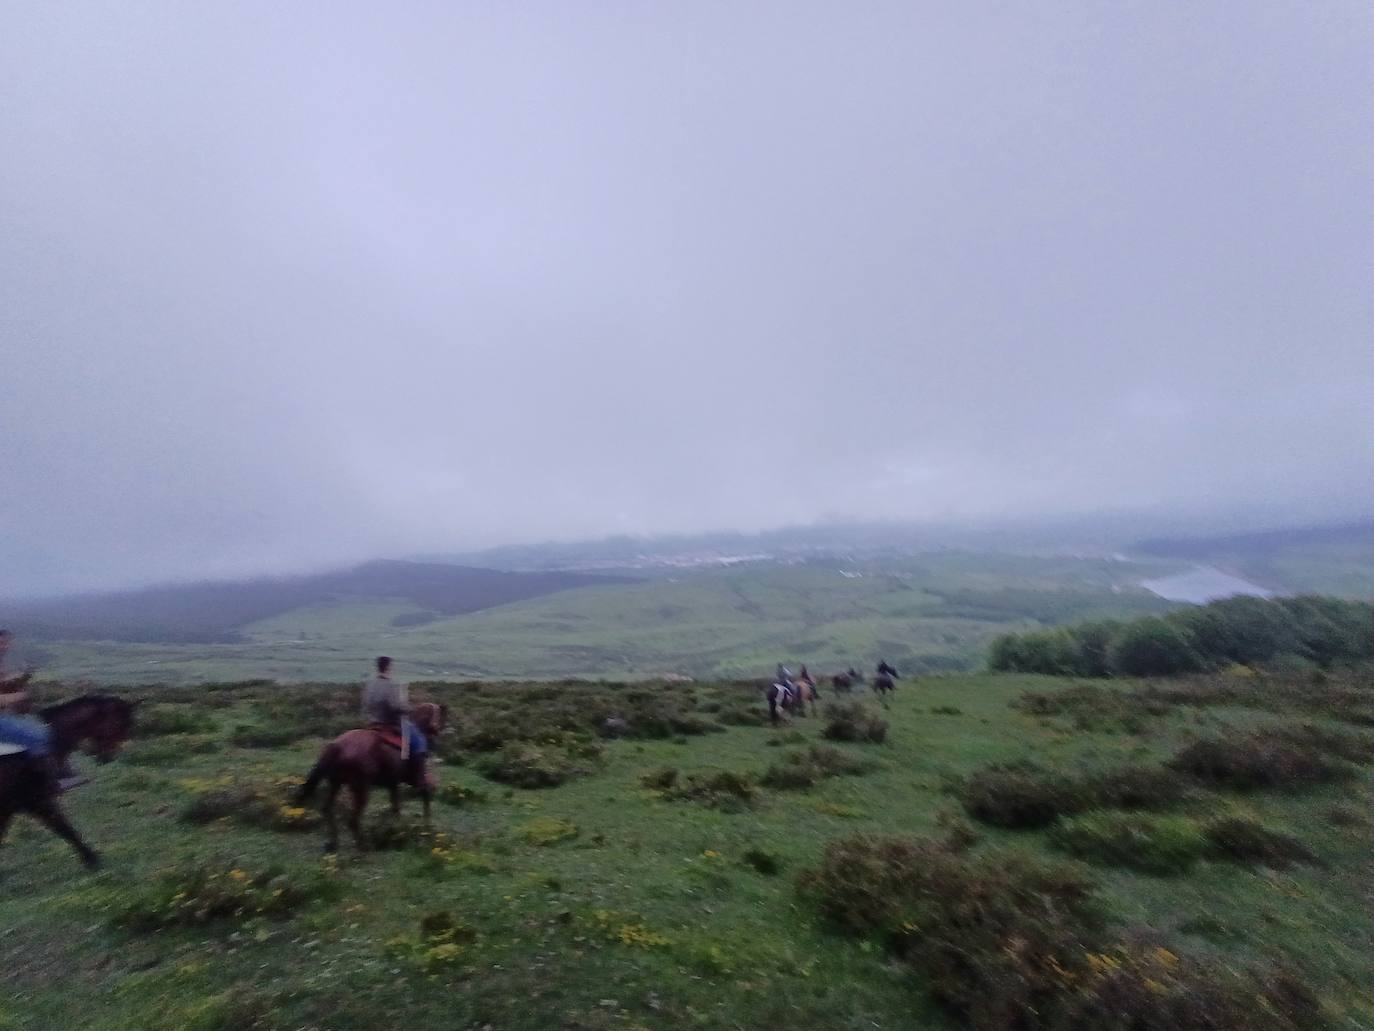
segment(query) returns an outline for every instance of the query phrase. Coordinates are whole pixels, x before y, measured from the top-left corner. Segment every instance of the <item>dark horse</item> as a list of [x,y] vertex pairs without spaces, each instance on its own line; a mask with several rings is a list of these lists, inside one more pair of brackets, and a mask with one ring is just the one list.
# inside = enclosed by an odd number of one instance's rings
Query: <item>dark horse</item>
[[831,678],[833,688],[839,693],[852,693],[854,686],[864,684],[863,675],[851,667],[846,672],[834,674]]
[[885,705],[885,698],[886,694],[895,690],[895,679],[892,675],[885,673],[881,673],[876,675],[873,681],[872,686],[874,692]]
[[4,837],[10,821],[16,812],[27,812],[70,843],[88,869],[96,869],[101,864],[98,854],[82,840],[62,811],[55,772],[77,748],[85,744],[88,752],[103,764],[114,758],[132,730],[135,704],[110,695],[92,694],[42,709],[37,715],[50,725],[52,756],[44,759],[21,753],[0,757],[0,843]]
[[[299,797],[303,802],[311,797],[321,781],[329,781],[322,810],[327,826],[326,852],[335,852],[338,846],[338,832],[334,809],[338,793],[343,787],[348,786],[352,802],[348,825],[359,851],[366,849],[361,833],[360,819],[373,786],[389,790],[392,813],[400,813],[400,788],[406,781],[406,766],[397,748],[387,743],[376,730],[365,728],[348,731],[325,747],[300,790]],[[447,717],[447,706],[421,702],[413,707],[411,716],[416,726],[431,742],[443,730]],[[425,822],[429,822],[432,792],[422,784],[415,789],[422,799]]]

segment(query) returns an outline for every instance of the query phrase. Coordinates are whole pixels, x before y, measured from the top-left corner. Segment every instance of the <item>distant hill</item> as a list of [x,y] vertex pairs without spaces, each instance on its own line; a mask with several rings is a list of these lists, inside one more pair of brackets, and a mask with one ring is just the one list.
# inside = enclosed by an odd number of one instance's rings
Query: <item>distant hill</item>
[[579,587],[620,582],[617,578],[570,572],[511,572],[451,565],[398,561],[374,561],[346,570],[315,575],[152,587],[133,591],[86,595],[24,603],[0,604],[0,625],[14,630],[25,640],[100,640],[126,642],[195,644],[242,642],[240,627],[308,605],[368,599],[408,600],[423,611],[445,616],[467,613]]

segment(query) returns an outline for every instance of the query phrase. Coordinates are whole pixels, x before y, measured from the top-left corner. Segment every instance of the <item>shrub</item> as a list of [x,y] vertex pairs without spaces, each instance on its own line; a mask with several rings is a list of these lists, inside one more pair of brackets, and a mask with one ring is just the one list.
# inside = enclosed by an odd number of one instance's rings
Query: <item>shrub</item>
[[478,767],[482,775],[493,781],[525,789],[534,789],[555,787],[574,777],[588,773],[586,766],[574,763],[565,751],[554,747],[541,748],[526,744],[514,744],[506,747],[499,754],[480,763]]
[[1297,863],[1316,864],[1318,857],[1296,838],[1269,830],[1252,820],[1241,818],[1221,818],[1210,823],[1203,829],[1213,854],[1220,858],[1244,864],[1262,865],[1281,870]]
[[209,782],[192,781],[184,782],[194,793],[194,798],[181,810],[180,819],[185,823],[202,824],[224,819],[247,826],[276,831],[299,831],[312,829],[320,824],[321,818],[315,810],[298,805],[294,797],[300,782],[295,778],[281,778],[272,781],[258,780],[225,780]]
[[754,785],[747,775],[722,770],[709,774],[702,773],[689,775],[686,779],[664,793],[664,797],[677,800],[685,800],[729,811],[735,811],[742,808],[753,800],[755,793]]
[[1270,789],[1295,790],[1348,777],[1350,768],[1330,761],[1314,740],[1295,740],[1292,736],[1268,731],[1258,731],[1243,737],[1200,740],[1180,750],[1171,762],[1171,767],[1207,785],[1239,791]]
[[861,835],[829,843],[820,868],[802,875],[799,884],[804,894],[814,899],[826,921],[844,932],[877,939],[922,971],[937,997],[980,1027],[1014,1027],[1021,1016],[1041,1010],[1059,987],[1056,969],[1065,969],[1090,946],[1084,934],[1099,922],[1091,886],[1069,868],[1036,865],[1017,853],[970,858],[923,839]]
[[677,769],[665,766],[645,773],[640,778],[640,782],[643,786],[652,790],[666,791],[675,787],[678,781],[679,773]]
[[867,771],[867,764],[833,747],[813,745],[806,751],[789,753],[781,761],[770,766],[759,781],[763,786],[778,790],[806,790],[826,778],[844,775],[859,775]]
[[1063,821],[1054,828],[1051,839],[1056,847],[1074,856],[1097,864],[1120,866],[1158,875],[1172,875],[1187,872],[1208,850],[1208,837],[1191,821],[1178,817],[1148,817],[1143,815],[1095,811]]
[[1188,637],[1174,625],[1159,617],[1145,617],[1126,624],[1112,640],[1108,656],[1108,664],[1112,673],[1130,676],[1169,676],[1203,669],[1203,660],[1193,647]]
[[1175,771],[1164,767],[1126,765],[1088,777],[1085,782],[1085,790],[1096,806],[1134,810],[1156,810],[1169,808],[1181,801],[1186,793],[1187,785]]
[[741,857],[743,863],[751,867],[757,872],[766,876],[776,876],[782,871],[784,863],[776,854],[757,848],[750,848],[743,853]]
[[821,866],[799,877],[799,888],[830,924],[843,932],[876,940],[920,972],[935,997],[978,1031],[1094,1031],[1126,1027],[1134,1031],[1215,1031],[1226,1028],[1291,1031],[1322,1026],[1322,1013],[1313,994],[1291,975],[1281,972],[1234,971],[1227,965],[1186,959],[1163,947],[1116,941],[1104,924],[1091,884],[1070,868],[1041,866],[1014,852],[970,858],[924,839],[862,835],[828,843]]
[[863,743],[880,743],[885,740],[889,724],[875,715],[860,702],[841,702],[828,705],[826,709],[827,722],[822,735],[830,740]]
[[991,765],[972,774],[959,789],[959,797],[968,814],[981,822],[1008,829],[1028,829],[1048,826],[1062,815],[1077,812],[1086,805],[1080,787],[1069,777],[1028,762]]
[[170,926],[196,926],[220,920],[285,916],[311,902],[337,897],[337,886],[331,876],[323,870],[287,871],[275,866],[256,873],[228,865],[213,869],[204,863],[173,869],[162,876],[154,886],[137,894],[116,908],[113,922],[118,926],[137,931],[148,931]]

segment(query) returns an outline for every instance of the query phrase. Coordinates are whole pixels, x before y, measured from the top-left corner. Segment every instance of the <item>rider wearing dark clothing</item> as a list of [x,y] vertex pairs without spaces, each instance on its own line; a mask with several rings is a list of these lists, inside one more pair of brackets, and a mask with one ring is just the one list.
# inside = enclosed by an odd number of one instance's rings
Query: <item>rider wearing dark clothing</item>
[[898,679],[898,672],[884,660],[879,663],[877,670],[877,675],[890,677],[892,680]]

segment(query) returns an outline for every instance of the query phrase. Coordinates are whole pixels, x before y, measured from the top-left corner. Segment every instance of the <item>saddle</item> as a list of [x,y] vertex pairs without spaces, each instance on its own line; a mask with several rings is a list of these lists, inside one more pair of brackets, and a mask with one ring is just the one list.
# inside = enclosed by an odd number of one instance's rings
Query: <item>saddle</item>
[[379,737],[383,743],[399,752],[402,746],[402,738],[400,730],[393,725],[373,723],[367,728]]

